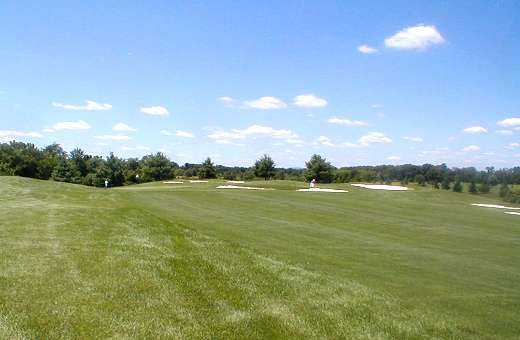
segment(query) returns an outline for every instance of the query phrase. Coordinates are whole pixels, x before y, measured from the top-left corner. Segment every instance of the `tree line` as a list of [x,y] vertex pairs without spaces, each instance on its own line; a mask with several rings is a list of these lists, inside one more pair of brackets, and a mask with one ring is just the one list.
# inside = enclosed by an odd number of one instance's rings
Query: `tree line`
[[473,167],[459,168],[448,168],[445,164],[437,165],[428,164],[418,165],[407,164],[399,165],[359,166],[338,168],[319,155],[313,155],[304,168],[278,168],[270,156],[264,155],[250,167],[231,167],[214,164],[209,157],[200,164],[187,163],[180,165],[170,160],[162,153],[151,154],[140,158],[120,158],[111,153],[108,157],[89,155],[79,148],[66,153],[59,144],[52,144],[41,149],[30,143],[13,141],[8,143],[0,143],[0,175],[11,175],[67,182],[92,186],[104,186],[104,181],[108,180],[111,186],[117,186],[154,181],[159,181],[179,177],[196,177],[205,179],[220,178],[231,180],[251,180],[255,178],[306,181],[314,179],[322,183],[374,182],[389,183],[397,181],[405,185],[410,182],[461,192],[466,188],[471,193],[488,193],[493,186],[500,186],[500,194],[504,199],[514,202],[520,202],[520,194],[509,186],[520,183],[520,167],[497,169],[489,167],[482,172]]

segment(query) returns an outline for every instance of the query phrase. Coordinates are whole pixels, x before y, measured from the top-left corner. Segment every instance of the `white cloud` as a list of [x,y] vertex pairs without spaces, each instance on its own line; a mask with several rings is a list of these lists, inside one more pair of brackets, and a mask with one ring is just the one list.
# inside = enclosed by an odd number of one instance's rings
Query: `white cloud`
[[229,107],[234,105],[236,102],[236,100],[231,97],[227,96],[223,96],[218,98],[218,101],[224,105]]
[[229,131],[218,130],[211,133],[208,137],[214,140],[218,143],[225,144],[229,144],[233,141],[238,140],[243,140],[250,137],[254,138],[257,137],[265,137],[277,139],[282,139],[289,143],[297,144],[299,140],[299,136],[295,133],[290,130],[282,129],[275,129],[271,127],[258,125],[254,124],[244,129],[233,129]]
[[401,157],[397,156],[390,156],[386,158],[387,160],[394,161],[400,161],[401,159]]
[[465,128],[463,131],[464,133],[473,134],[487,133],[488,131],[487,129],[481,126],[473,126],[471,127]]
[[480,150],[480,147],[476,145],[470,145],[465,147],[461,150],[464,152],[475,152]]
[[177,137],[190,138],[194,138],[195,136],[190,132],[185,131],[177,130],[175,134]]
[[161,106],[152,106],[150,107],[142,107],[141,106],[140,111],[148,115],[157,116],[165,116],[169,115],[169,111],[165,107]]
[[313,94],[302,94],[304,95],[299,95],[294,98],[294,105],[300,107],[309,108],[324,107],[328,104],[327,100],[318,97]]
[[359,145],[364,146],[369,146],[372,144],[387,144],[392,143],[392,140],[381,132],[370,132],[370,133],[361,137],[358,141]]
[[264,96],[256,100],[249,101],[245,101],[244,104],[246,107],[264,110],[275,109],[279,109],[286,108],[287,104],[281,100],[275,97],[268,96]]
[[381,104],[373,104],[372,103],[371,108],[375,109],[379,109],[383,108],[383,105]]
[[504,147],[507,149],[512,150],[520,147],[520,143],[514,142],[512,143],[510,143],[506,146]]
[[56,102],[52,102],[53,107],[58,107],[67,110],[92,111],[110,110],[112,108],[112,104],[102,103],[98,103],[94,101],[88,100],[86,100],[84,105],[65,104]]
[[161,134],[167,136],[171,136],[175,134],[167,130],[161,130],[160,132]]
[[77,120],[79,121],[63,122],[59,122],[53,125],[52,129],[56,131],[63,130],[86,130],[91,128],[91,126],[86,122],[82,120]]
[[120,122],[113,126],[113,130],[115,131],[126,132],[134,132],[138,130],[124,123]]
[[432,45],[442,44],[446,41],[434,26],[427,26],[423,24],[420,24],[412,27],[408,27],[385,39],[385,45],[390,48],[406,50],[418,49],[419,50],[424,49]]
[[332,143],[331,139],[325,136],[320,136],[317,141],[318,141],[319,144],[332,147],[336,146]]
[[496,133],[503,135],[510,136],[508,135],[513,135],[514,133],[513,131],[509,130],[497,130]]
[[45,128],[41,130],[45,133],[52,133],[56,131],[52,128]]
[[402,138],[405,140],[407,140],[413,142],[419,143],[423,142],[423,138],[414,136],[406,136]]
[[497,124],[504,127],[515,127],[519,126],[520,128],[520,118],[516,117],[512,117],[514,118],[508,118],[501,121],[498,121]]
[[141,145],[132,147],[128,146],[123,146],[122,145],[121,150],[128,151],[146,151],[150,150],[150,148],[145,146],[140,146]]
[[28,137],[31,138],[42,138],[43,136],[42,134],[35,132],[27,132],[12,130],[0,130],[0,142],[6,142],[20,138]]
[[131,137],[124,135],[97,135],[99,136],[95,136],[95,138],[101,140],[120,141],[127,141],[131,139]]
[[362,121],[356,120],[351,120],[346,118],[336,117],[332,117],[327,120],[328,123],[333,124],[343,125],[350,126],[364,126],[368,125],[367,123]]
[[373,54],[378,52],[378,50],[377,49],[365,44],[363,45],[358,46],[357,50],[362,53],[365,54]]

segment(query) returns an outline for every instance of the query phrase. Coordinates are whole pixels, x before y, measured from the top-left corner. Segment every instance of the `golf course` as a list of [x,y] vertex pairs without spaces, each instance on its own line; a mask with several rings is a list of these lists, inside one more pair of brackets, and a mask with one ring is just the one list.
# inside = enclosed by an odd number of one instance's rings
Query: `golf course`
[[291,181],[255,181],[237,184],[274,190],[217,189],[225,180],[211,180],[206,183],[165,184],[157,182],[105,189],[65,183],[17,177],[0,177],[0,339],[120,338],[309,339],[517,339],[520,333],[520,216],[505,214],[503,209],[476,207],[471,204],[505,204],[493,195],[474,195],[411,185],[408,191],[371,190],[344,184],[319,185],[349,192],[297,192],[309,184]]

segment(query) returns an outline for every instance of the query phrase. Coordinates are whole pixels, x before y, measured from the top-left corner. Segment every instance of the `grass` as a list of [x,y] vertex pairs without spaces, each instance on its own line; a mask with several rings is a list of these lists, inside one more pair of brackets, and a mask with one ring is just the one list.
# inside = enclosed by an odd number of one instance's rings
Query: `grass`
[[215,190],[216,182],[179,185],[153,183],[106,190],[53,182],[0,176],[0,338],[267,338],[450,339],[487,338],[491,339],[518,338],[520,330],[520,218],[497,210],[472,207],[471,203],[503,203],[494,197],[469,195],[418,187],[409,192],[374,191],[342,185],[329,186],[350,190],[347,194],[301,193],[293,191],[305,184],[286,181],[258,182],[246,184],[276,188],[272,191]]

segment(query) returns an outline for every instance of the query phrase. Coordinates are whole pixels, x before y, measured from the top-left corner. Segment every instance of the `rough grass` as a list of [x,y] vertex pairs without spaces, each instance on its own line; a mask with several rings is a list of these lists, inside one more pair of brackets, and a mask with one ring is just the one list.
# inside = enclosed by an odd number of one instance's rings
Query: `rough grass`
[[240,191],[214,190],[215,183],[169,186],[158,183],[107,190],[11,177],[0,177],[0,338],[320,338],[401,339],[516,338],[520,332],[520,218],[499,211],[468,206],[473,202],[492,203],[493,199],[420,188],[411,192],[378,192],[350,187],[347,194],[297,193],[292,190],[305,185],[294,182],[258,182],[251,185],[274,187],[275,191]]

